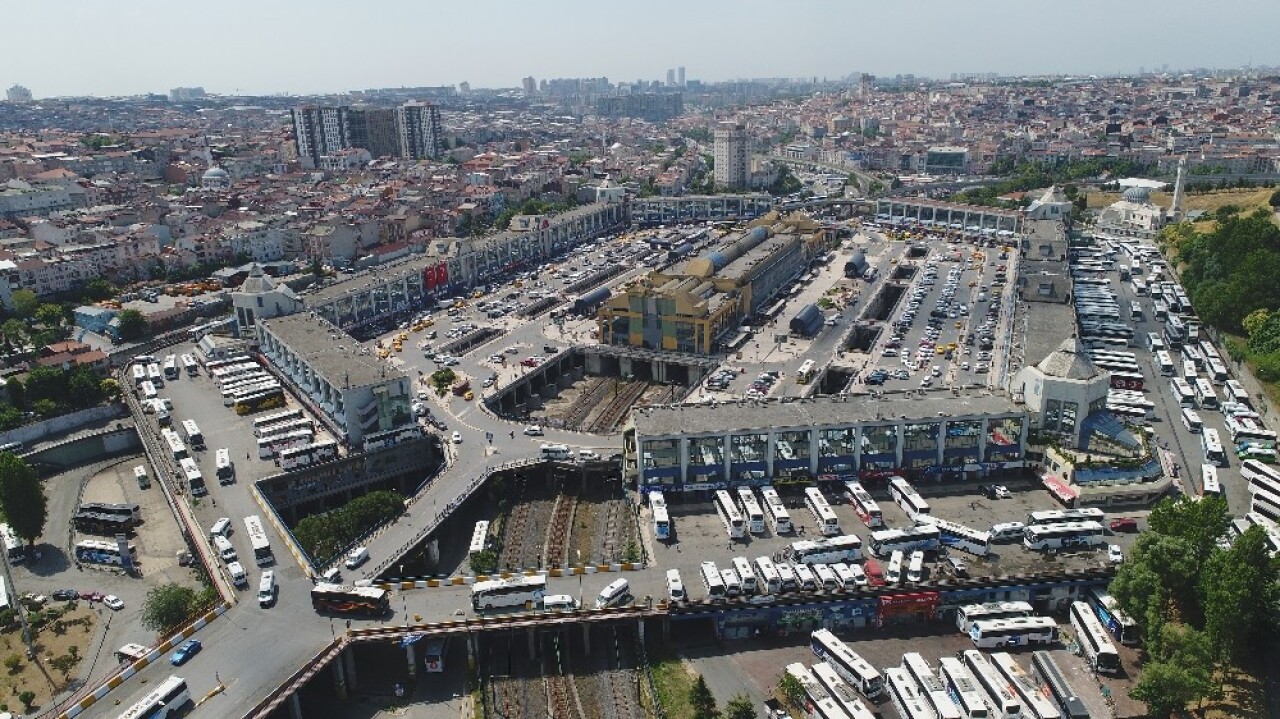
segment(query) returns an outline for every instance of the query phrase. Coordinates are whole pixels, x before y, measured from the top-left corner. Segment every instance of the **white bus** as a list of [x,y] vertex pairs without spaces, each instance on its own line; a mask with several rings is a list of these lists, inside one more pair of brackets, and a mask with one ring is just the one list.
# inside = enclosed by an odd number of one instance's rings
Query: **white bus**
[[202,483],[203,479],[200,469],[194,459],[188,457],[180,460],[179,465],[188,483]]
[[961,605],[957,611],[957,628],[961,631],[967,633],[974,622],[982,620],[1003,619],[1033,616],[1034,608],[1030,603],[1023,601],[1004,601],[965,605]]
[[830,695],[818,682],[815,676],[801,663],[797,662],[785,666],[785,672],[797,681],[806,693],[807,705],[815,705],[821,701],[830,699]]
[[255,562],[258,566],[268,566],[275,562],[270,543],[264,528],[261,518],[257,515],[251,515],[244,518],[244,523],[253,551]]
[[1132,321],[1141,321],[1143,318],[1143,311],[1140,302],[1136,301],[1130,301],[1130,317]]
[[1209,464],[1201,464],[1201,496],[1222,496],[1222,489],[1218,477],[1217,468]]
[[185,678],[171,675],[157,686],[146,693],[144,697],[132,705],[117,717],[119,719],[164,719],[181,714],[192,701]]
[[1069,549],[1085,549],[1095,547],[1104,543],[1104,527],[1099,521],[1076,521],[1059,523],[1028,526],[1024,530],[1024,547],[1034,551]]
[[920,550],[914,550],[909,557],[907,572],[907,583],[917,584],[921,582],[923,578],[923,568],[924,552]]
[[1125,645],[1135,645],[1139,642],[1138,629],[1136,622],[1125,612],[1121,609],[1117,600],[1104,590],[1093,586],[1088,592],[1089,599],[1100,622],[1104,625],[1115,640]]
[[774,534],[783,534],[793,532],[793,525],[788,511],[776,490],[770,486],[761,487],[760,494]]
[[473,608],[477,611],[506,607],[519,607],[532,608],[539,605],[546,593],[546,575],[520,576],[507,579],[490,580],[478,582],[472,586],[471,596]]
[[1217,409],[1219,405],[1219,400],[1212,383],[1208,379],[1202,378],[1197,378],[1194,386],[1195,396],[1197,406],[1203,409]]
[[831,508],[821,490],[815,487],[805,488],[805,503],[818,525],[820,532],[823,536],[833,536],[839,534],[840,530],[837,516]]
[[1265,491],[1280,497],[1280,471],[1276,470],[1257,460],[1246,460],[1241,463],[1241,476],[1249,483],[1248,487],[1250,492]]
[[834,670],[843,680],[853,686],[867,698],[875,702],[883,694],[884,688],[882,675],[867,661],[853,650],[828,629],[823,628],[811,632],[811,650]]
[[867,491],[858,481],[847,481],[845,485],[847,498],[855,512],[869,529],[879,529],[884,527],[884,522],[882,512],[878,505]]
[[716,510],[728,535],[732,539],[740,539],[746,534],[744,521],[728,491],[724,490],[717,490],[714,496],[714,502]]
[[139,387],[143,400],[150,401],[158,398],[158,392],[153,381],[148,380],[141,383]]
[[1184,426],[1190,433],[1200,433],[1203,429],[1203,422],[1200,416],[1195,410],[1188,408],[1181,409],[1181,418]]
[[1160,375],[1168,377],[1173,377],[1176,371],[1171,357],[1168,351],[1164,350],[1156,351],[1155,362],[1158,368]]
[[1201,434],[1201,445],[1205,461],[1219,467],[1225,467],[1229,466],[1226,454],[1220,440],[1218,432],[1215,428],[1205,428]]
[[304,418],[303,412],[299,409],[294,409],[277,412],[254,419],[251,424],[253,428],[255,436],[261,436],[263,429],[279,423]]
[[173,429],[165,428],[161,432],[163,438],[168,446],[174,461],[179,461],[187,457],[187,452],[186,447],[181,438]]
[[301,430],[314,431],[314,423],[311,419],[303,418],[285,420],[285,421],[261,427],[257,436],[263,439]]
[[1147,335],[1147,349],[1151,352],[1157,352],[1165,349],[1165,343],[1158,332],[1149,332]]
[[885,671],[885,685],[890,698],[901,719],[938,719],[938,715],[923,694],[912,677],[904,670],[899,667],[887,667]]
[[1251,515],[1259,515],[1263,518],[1274,522],[1280,519],[1280,495],[1264,490],[1251,490]]
[[813,673],[817,680],[828,692],[837,705],[850,719],[873,719],[876,715],[871,712],[854,693],[853,689],[842,679],[832,666],[825,662],[818,662],[812,666]]
[[931,515],[920,515],[920,521],[935,526],[940,530],[940,540],[943,545],[963,551],[978,557],[984,557],[989,554],[991,537],[989,532],[976,530],[967,526]]
[[1076,521],[1091,521],[1102,522],[1106,516],[1102,509],[1094,508],[1074,508],[1076,509],[1034,511],[1028,514],[1026,525],[1049,524]]
[[188,376],[189,377],[196,377],[199,372],[197,363],[193,356],[189,354],[182,354],[180,360],[183,368]]
[[941,531],[933,525],[924,524],[902,529],[893,529],[881,530],[872,532],[869,547],[872,554],[878,557],[884,557],[895,551],[901,551],[905,552],[919,549],[925,551],[937,550],[940,544]]
[[468,554],[471,555],[484,551],[488,545],[488,538],[490,523],[484,520],[480,520],[474,526]]
[[280,449],[275,460],[282,470],[288,471],[332,460],[338,457],[338,443],[330,439],[298,446]]
[[1195,394],[1190,384],[1182,378],[1178,377],[1174,377],[1170,382],[1170,390],[1176,402],[1182,407],[1191,408],[1195,407]]
[[1226,365],[1220,360],[1216,358],[1208,358],[1206,361],[1207,368],[1206,373],[1214,384],[1221,385],[1225,384],[1229,377],[1228,371]]
[[892,477],[888,484],[891,497],[913,521],[920,521],[920,516],[930,514],[930,506],[904,478],[898,477]]
[[651,491],[648,495],[648,499],[652,512],[655,538],[659,540],[668,540],[671,536],[671,523],[664,495],[659,491]]
[[1245,405],[1249,405],[1249,395],[1238,380],[1228,379],[1224,384],[1224,395],[1229,401]]
[[1190,360],[1182,360],[1182,370],[1181,379],[1189,385],[1195,381],[1198,376],[1194,362]]
[[163,374],[158,363],[152,363],[147,365],[147,377],[148,381],[152,382],[155,387],[160,388],[164,386]]
[[784,553],[787,560],[795,563],[808,564],[820,563],[827,564],[838,562],[856,562],[862,560],[862,540],[856,535],[838,535],[840,536],[818,538],[811,540],[803,540],[792,543]]
[[990,661],[998,673],[1018,695],[1023,705],[1023,718],[1028,719],[1062,719],[1060,711],[1054,702],[1044,695],[1040,686],[1017,662],[1008,652],[995,652],[990,655]]
[[962,652],[962,662],[984,694],[987,704],[992,709],[992,719],[1023,719],[1023,706],[1012,684],[1002,676],[981,651],[970,649]]
[[700,566],[700,576],[705,590],[709,599],[714,601],[724,599],[726,595],[726,589],[720,572],[713,561],[703,561]]
[[757,584],[762,593],[769,595],[778,594],[781,590],[781,578],[773,562],[769,557],[761,556],[754,559],[753,566],[757,579]]
[[733,569],[739,580],[741,587],[743,593],[749,595],[756,593],[760,585],[758,579],[750,562],[745,557],[735,557],[732,561]]
[[1058,626],[1052,618],[1039,616],[975,621],[970,627],[968,633],[975,646],[980,649],[989,649],[998,647],[1049,644],[1057,641],[1059,635]]
[[1067,719],[1090,719],[1090,715],[1086,707],[1069,683],[1053,656],[1047,651],[1039,650],[1032,653],[1032,664],[1044,681],[1048,696],[1056,703]]
[[747,523],[747,528],[750,533],[760,535],[765,533],[765,517],[751,487],[741,487],[737,489],[740,511]]
[[1117,674],[1120,669],[1119,655],[1107,632],[1088,603],[1083,601],[1074,601],[1070,609],[1071,624],[1076,634],[1076,639],[1083,650],[1085,658],[1096,672],[1104,674]]
[[816,364],[814,360],[805,360],[796,372],[796,381],[800,384],[806,384],[811,381],[814,375]]
[[190,419],[182,421],[181,426],[191,446],[196,449],[203,449],[205,445],[202,433],[195,421]]
[[986,700],[973,675],[968,671],[960,660],[953,657],[941,657],[939,663],[939,678],[948,694],[964,719],[987,719],[990,715]]
[[904,552],[901,550],[895,550],[891,553],[889,562],[885,570],[885,579],[887,584],[892,585],[896,585],[900,583],[902,578],[902,567],[904,560]]
[[959,709],[947,694],[945,687],[933,669],[919,652],[909,652],[902,655],[901,668],[908,673],[922,690],[924,695],[940,719],[960,719]]
[[235,467],[230,457],[228,448],[219,448],[216,452],[215,456],[216,476],[220,484],[229,484],[235,481]]
[[297,430],[292,432],[261,438],[257,442],[260,459],[272,459],[279,451],[305,446],[313,441],[314,435],[311,430]]
[[146,367],[140,364],[131,365],[131,373],[135,387],[139,387],[147,378]]
[[169,354],[164,358],[163,365],[163,373],[166,380],[171,381],[179,379],[180,375],[180,371],[177,364],[177,358],[175,354]]

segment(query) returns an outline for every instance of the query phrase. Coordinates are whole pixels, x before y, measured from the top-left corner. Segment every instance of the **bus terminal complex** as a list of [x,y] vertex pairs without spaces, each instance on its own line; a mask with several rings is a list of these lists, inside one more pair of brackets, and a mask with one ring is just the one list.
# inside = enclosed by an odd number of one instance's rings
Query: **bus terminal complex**
[[[1173,489],[1169,460],[1154,455],[1145,434],[1109,412],[1119,398],[1111,372],[1095,363],[1094,346],[1071,330],[1072,251],[1061,220],[1062,194],[1053,188],[1014,220],[934,225],[935,203],[904,198],[866,207],[862,221],[763,215],[759,198],[723,206],[715,217],[679,216],[686,222],[748,223],[726,233],[723,247],[705,235],[651,274],[659,284],[634,283],[618,297],[636,300],[600,307],[601,340],[634,375],[641,361],[685,366],[686,400],[632,408],[619,436],[592,437],[590,447],[615,446],[615,459],[579,466],[585,477],[621,480],[636,511],[617,521],[638,521],[646,548],[627,585],[601,590],[600,607],[646,595],[630,609],[557,613],[554,624],[660,618],[664,633],[673,621],[708,620],[724,639],[953,619],[962,607],[988,601],[1027,602],[1038,612],[1068,612],[1109,581],[1102,508],[1144,506]],[[481,284],[536,269],[565,249],[619,232],[628,221],[642,226],[647,215],[604,203],[529,224],[531,231],[457,244],[440,243],[433,256],[299,295],[255,272],[233,296],[239,343],[344,449],[317,457],[313,466],[260,479],[259,490],[280,517],[296,517],[379,485],[411,494],[425,475],[436,472],[430,491],[463,466],[488,465],[477,481],[542,465],[552,474],[564,455],[518,447],[520,426],[486,409],[471,411],[504,456],[444,464],[444,445],[456,444],[455,453],[482,451],[416,419],[412,371],[383,361],[349,334],[434,308],[438,299],[468,297]],[[1002,248],[1009,245],[991,290],[991,336],[979,339],[997,353],[987,381],[925,389],[883,389],[856,380],[829,394],[791,370],[774,374],[788,388],[769,398],[712,400],[692,396],[716,362],[733,363],[734,374],[753,373],[728,355],[700,352],[806,271],[821,264],[880,263],[881,279],[850,275],[869,299],[849,311],[861,315],[849,329],[882,327],[913,279],[891,265],[922,266],[947,253],[977,261],[947,260],[979,272]],[[391,533],[368,541],[370,587],[353,587],[336,599],[322,583],[312,602],[330,613],[352,606],[391,613],[384,590],[425,586],[395,567],[401,555],[427,538]],[[971,510],[984,482],[1003,482],[1032,497],[1033,509],[1068,508],[1062,516],[1015,514],[997,519],[1029,525],[1000,537],[995,522],[928,510],[933,497],[962,496]],[[471,657],[476,634],[508,627],[512,616],[425,625],[404,615],[370,635],[358,624],[347,640],[398,642],[409,634],[463,635]],[[722,525],[731,546],[758,533],[750,561],[699,545],[699,533],[670,529]],[[704,314],[686,347],[669,328],[673,303],[643,297],[679,291],[681,306]],[[665,574],[672,536],[693,544],[699,562],[681,566],[684,586],[678,596]],[[528,586],[533,608],[552,592],[582,592],[555,573]],[[300,704],[278,693],[247,715],[300,715]],[[978,562],[970,573],[940,574],[940,559],[960,551]],[[814,358],[818,376],[857,355],[842,341],[838,351]],[[777,522],[787,506],[816,530],[811,538]],[[796,565],[795,592],[764,568],[774,563]],[[716,284],[715,273],[739,257],[749,258],[729,282]],[[1045,548],[1081,556],[1041,566],[1037,551]],[[1095,466],[1114,446],[1123,448],[1113,470],[1098,471]],[[951,208],[950,219],[987,216],[985,208]],[[556,368],[574,367],[577,343],[556,357]],[[609,336],[625,308],[630,314],[621,340]],[[1071,452],[1087,453],[1094,468],[1074,469]],[[748,603],[743,574],[754,574],[757,597]],[[916,552],[927,552],[934,570],[922,576]],[[914,233],[909,243],[891,242],[884,235],[905,230]],[[866,354],[876,360],[888,333],[881,332]],[[734,304],[723,324],[709,319],[727,302]],[[343,652],[336,634],[337,651],[311,660],[321,666]],[[663,327],[651,345],[639,327]],[[430,526],[434,533],[455,506],[449,504]],[[350,652],[334,665],[355,671]],[[822,568],[817,577],[804,577],[808,562]],[[1001,541],[1000,565],[986,563]],[[998,240],[988,228],[1016,228]],[[888,501],[881,516],[871,496]],[[867,361],[851,372],[866,379]],[[326,569],[303,564],[312,578]],[[448,529],[471,537],[471,526]]]

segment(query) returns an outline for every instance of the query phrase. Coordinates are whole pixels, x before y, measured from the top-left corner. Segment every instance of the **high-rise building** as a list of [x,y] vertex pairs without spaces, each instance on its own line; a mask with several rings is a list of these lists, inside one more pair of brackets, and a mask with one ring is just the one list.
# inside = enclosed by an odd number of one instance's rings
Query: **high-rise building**
[[413,159],[425,159],[437,157],[441,151],[442,134],[439,109],[434,105],[417,102],[408,102],[397,109],[397,124],[399,135],[401,157]]
[[676,78],[675,69],[669,68],[666,72],[666,86],[670,87],[675,86],[676,82]]
[[677,69],[677,82],[678,86],[682,87],[686,87],[686,70],[684,66],[679,66]]
[[747,185],[748,175],[748,139],[744,125],[731,122],[721,122],[714,131],[714,181],[717,188],[726,189],[741,189]]
[[350,147],[350,132],[348,126],[348,110],[347,106],[325,107],[310,105],[296,107],[292,110],[293,120],[299,158],[305,168],[312,169],[320,166],[320,156],[328,155]]
[[6,90],[6,97],[8,102],[15,103],[21,103],[30,102],[34,99],[32,93],[27,87],[16,84]]
[[350,146],[368,150],[372,158],[401,156],[399,133],[396,110],[392,108],[369,108],[350,108],[348,112],[349,142]]
[[537,92],[537,83],[535,77],[529,76],[522,79],[523,90],[524,96],[534,96]]
[[203,87],[180,87],[169,90],[170,102],[180,102],[201,99],[207,96]]

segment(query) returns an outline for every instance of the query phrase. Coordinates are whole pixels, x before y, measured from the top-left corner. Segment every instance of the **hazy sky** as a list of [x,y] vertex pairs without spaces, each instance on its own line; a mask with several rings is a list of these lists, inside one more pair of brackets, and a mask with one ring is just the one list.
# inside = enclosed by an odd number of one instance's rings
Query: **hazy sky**
[[442,85],[468,81],[475,87],[515,87],[526,74],[537,78],[607,76],[611,81],[665,78],[666,68],[685,65],[688,78],[712,81],[742,77],[813,76],[836,78],[855,70],[887,75],[902,73],[948,77],[952,72],[1095,73],[1133,72],[1138,68],[1231,67],[1280,64],[1280,3],[1275,0],[1231,0],[1226,13],[1200,0],[1166,0],[1160,3],[1083,0],[1072,2],[969,0],[646,0],[635,2],[567,0],[362,0],[221,0],[213,3],[160,0],[8,0],[0,17],[0,87],[23,83],[38,97],[65,95],[119,95],[166,91],[175,86],[200,86],[217,93],[312,93],[394,86]]

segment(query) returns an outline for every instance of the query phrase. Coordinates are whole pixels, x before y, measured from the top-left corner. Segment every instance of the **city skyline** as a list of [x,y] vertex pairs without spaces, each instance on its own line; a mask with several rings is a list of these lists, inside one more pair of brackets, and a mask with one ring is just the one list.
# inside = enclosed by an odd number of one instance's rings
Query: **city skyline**
[[[612,82],[663,80],[669,68],[687,67],[688,79],[709,82],[755,77],[813,77],[835,80],[857,70],[880,75],[911,74],[945,79],[953,73],[1110,75],[1159,68],[1229,68],[1280,63],[1266,29],[1280,25],[1280,5],[1252,1],[1237,4],[1236,13],[1201,17],[1186,0],[1164,3],[1157,14],[1136,5],[1105,6],[1105,13],[1083,11],[1027,13],[1025,5],[987,0],[957,6],[924,1],[888,6],[853,6],[832,1],[808,2],[790,34],[774,30],[776,4],[709,0],[694,8],[660,0],[622,26],[582,0],[558,3],[554,14],[542,6],[495,0],[480,13],[464,8],[388,0],[361,16],[330,0],[312,2],[304,15],[282,2],[230,3],[228,11],[207,16],[199,6],[175,6],[150,0],[125,3],[66,0],[11,8],[11,27],[30,30],[10,35],[1,85],[22,84],[38,98],[81,95],[112,96],[167,92],[171,87],[198,86],[217,94],[325,94],[380,87],[450,85],[468,81],[473,88],[519,87],[523,78],[607,76]],[[343,35],[333,36],[331,22],[341,13]],[[716,42],[690,43],[690,33]],[[599,55],[598,48],[620,48],[615,54]],[[628,40],[620,46],[613,32]]]

